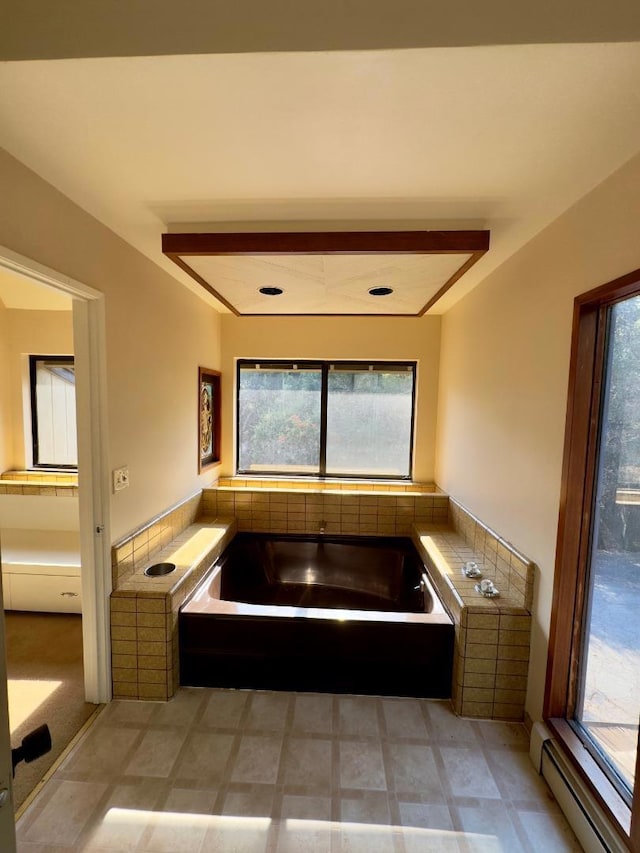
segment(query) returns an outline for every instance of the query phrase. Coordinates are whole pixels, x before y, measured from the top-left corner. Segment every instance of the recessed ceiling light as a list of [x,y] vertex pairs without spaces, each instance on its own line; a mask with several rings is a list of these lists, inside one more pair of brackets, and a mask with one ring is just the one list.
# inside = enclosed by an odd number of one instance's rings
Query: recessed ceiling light
[[271,287],[267,286],[259,288],[259,292],[264,295],[273,296],[281,295],[284,291],[278,287]]
[[373,296],[385,296],[389,295],[393,293],[393,288],[385,286],[378,287],[374,287],[369,289],[368,293]]

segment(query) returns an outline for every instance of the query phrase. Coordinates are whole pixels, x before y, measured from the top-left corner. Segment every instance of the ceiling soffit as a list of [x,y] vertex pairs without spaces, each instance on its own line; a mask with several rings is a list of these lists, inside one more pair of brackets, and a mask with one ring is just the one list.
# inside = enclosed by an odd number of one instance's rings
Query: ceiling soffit
[[[162,252],[236,316],[267,316],[282,315],[303,316],[362,315],[415,317],[424,315],[488,250],[490,234],[487,230],[437,231],[245,233],[168,233],[162,235]],[[281,289],[281,294],[267,295],[260,292],[261,287]],[[382,296],[369,294],[375,288],[391,289],[392,293]]]

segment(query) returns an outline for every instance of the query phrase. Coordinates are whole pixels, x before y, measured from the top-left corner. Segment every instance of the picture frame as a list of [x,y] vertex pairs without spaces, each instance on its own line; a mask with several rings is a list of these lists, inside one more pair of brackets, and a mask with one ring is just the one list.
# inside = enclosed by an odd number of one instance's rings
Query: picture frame
[[206,469],[220,462],[220,372],[199,366],[198,373],[198,473],[202,473]]

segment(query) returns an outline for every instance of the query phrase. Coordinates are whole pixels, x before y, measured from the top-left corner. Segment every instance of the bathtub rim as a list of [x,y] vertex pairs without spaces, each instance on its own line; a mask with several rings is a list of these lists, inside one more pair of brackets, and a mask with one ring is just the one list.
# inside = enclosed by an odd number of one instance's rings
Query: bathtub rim
[[[363,610],[340,608],[320,608],[256,604],[228,601],[219,597],[221,576],[226,552],[239,534],[236,534],[179,609],[179,613],[263,618],[304,619],[345,622],[391,622],[413,624],[455,624],[442,601],[421,555],[409,537],[338,535],[323,536],[316,534],[294,534],[255,532],[255,536],[263,538],[269,537],[291,541],[311,541],[352,542],[356,539],[363,544],[368,540],[387,541],[400,540],[411,545],[423,570],[421,574],[424,578],[427,591],[433,602],[433,609],[427,613]],[[212,588],[218,592],[217,596],[211,594]],[[243,530],[240,535],[253,532]]]

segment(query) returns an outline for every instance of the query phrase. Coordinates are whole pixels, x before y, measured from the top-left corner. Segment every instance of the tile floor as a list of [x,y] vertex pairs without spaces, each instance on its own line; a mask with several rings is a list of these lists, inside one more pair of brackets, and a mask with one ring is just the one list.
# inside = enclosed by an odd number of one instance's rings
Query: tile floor
[[456,719],[445,701],[202,689],[183,689],[168,703],[113,701],[100,715],[19,820],[17,827],[19,853],[50,851],[225,851],[275,851],[319,851],[421,853],[577,851],[581,849],[544,783],[529,764],[527,735],[520,724]]

